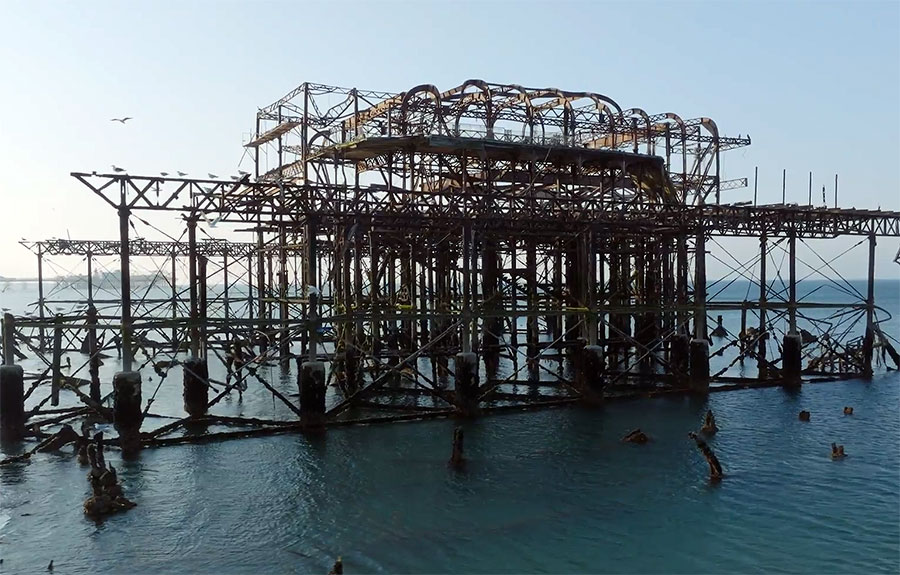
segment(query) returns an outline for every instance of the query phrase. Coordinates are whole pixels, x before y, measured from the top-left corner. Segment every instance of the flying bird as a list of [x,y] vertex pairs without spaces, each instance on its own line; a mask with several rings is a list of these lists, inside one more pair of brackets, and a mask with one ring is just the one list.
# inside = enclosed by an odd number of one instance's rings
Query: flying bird
[[118,173],[127,171],[125,169],[112,165],[112,167],[113,171]]
[[122,118],[114,118],[109,121],[118,122],[124,124],[129,120],[133,118],[131,117],[126,117]]
[[177,171],[177,173],[180,177],[184,177],[185,176],[189,174],[179,171]]

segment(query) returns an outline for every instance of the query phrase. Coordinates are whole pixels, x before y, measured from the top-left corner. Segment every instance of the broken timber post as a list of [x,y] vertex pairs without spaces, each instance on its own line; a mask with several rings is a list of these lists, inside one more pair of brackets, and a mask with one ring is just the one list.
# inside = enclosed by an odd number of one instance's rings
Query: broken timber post
[[0,438],[13,440],[21,439],[24,434],[25,417],[24,406],[24,372],[22,367],[17,365],[2,365],[0,369]]
[[474,415],[477,411],[479,383],[478,366],[478,358],[476,354],[471,352],[460,352],[455,357],[455,386],[456,408],[461,415]]
[[301,422],[306,429],[316,429],[324,426],[325,418],[325,399],[326,392],[325,369],[324,363],[320,361],[306,361],[300,365],[299,383]]
[[581,351],[582,356],[578,366],[581,384],[582,397],[585,402],[590,405],[594,405],[602,403],[604,386],[603,371],[604,360],[602,347],[595,345],[587,345]]
[[183,403],[185,411],[192,417],[196,417],[204,415],[207,411],[208,399],[208,365],[206,359],[194,357],[191,357],[184,362],[183,369]]
[[782,353],[782,365],[784,386],[798,386],[801,382],[802,358],[802,340],[797,328],[796,265],[796,231],[791,230],[789,237],[789,304],[788,308],[789,316],[789,329],[783,340]]
[[140,443],[140,427],[142,422],[141,397],[141,376],[139,372],[129,371],[124,371],[115,374],[113,379],[114,399],[114,425],[119,434],[120,446],[124,452],[132,452],[138,450]]
[[53,344],[52,367],[51,394],[51,405],[55,406],[59,406],[59,392],[62,381],[61,365],[62,345],[62,318],[58,315],[54,321]]
[[13,314],[4,313],[2,323],[2,343],[3,365],[15,365],[15,322]]

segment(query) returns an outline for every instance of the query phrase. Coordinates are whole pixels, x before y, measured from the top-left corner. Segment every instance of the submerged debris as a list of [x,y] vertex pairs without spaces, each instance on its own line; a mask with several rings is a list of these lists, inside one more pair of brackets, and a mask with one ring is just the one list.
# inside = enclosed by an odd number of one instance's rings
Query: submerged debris
[[845,406],[843,409],[844,416],[845,415],[853,415],[853,407]]
[[690,431],[689,435],[696,443],[698,448],[703,454],[706,459],[710,469],[710,481],[718,481],[722,479],[723,475],[722,468],[716,456],[708,446],[704,440],[699,437],[696,433]]
[[629,442],[633,443],[644,444],[649,441],[649,436],[643,432],[638,428],[633,430],[626,435],[622,439],[623,442]]
[[831,459],[840,459],[846,456],[843,445],[838,445],[835,443],[831,443]]
[[799,412],[799,416],[798,417],[800,421],[810,422],[810,412],[805,410]]
[[452,452],[449,464],[453,469],[462,469],[465,465],[465,461],[463,453],[464,443],[464,434],[462,428],[456,428],[454,431]]
[[706,414],[704,423],[700,431],[708,435],[715,434],[718,430],[714,414],[711,410],[708,410]]
[[92,489],[92,495],[83,504],[85,514],[93,518],[97,518],[134,507],[137,505],[124,497],[115,468],[111,465],[107,468],[103,455],[103,440],[102,433],[95,435],[95,442],[88,446],[87,454],[91,467],[87,477]]

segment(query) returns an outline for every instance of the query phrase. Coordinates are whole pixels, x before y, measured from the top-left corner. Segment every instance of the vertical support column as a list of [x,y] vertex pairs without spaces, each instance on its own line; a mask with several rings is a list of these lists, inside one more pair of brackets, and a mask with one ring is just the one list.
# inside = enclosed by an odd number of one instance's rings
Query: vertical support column
[[765,379],[768,377],[767,352],[767,341],[768,337],[766,321],[767,283],[767,238],[764,234],[760,239],[760,270],[759,319],[757,352],[758,374],[758,379]]
[[257,228],[257,308],[258,330],[260,333],[257,338],[252,338],[250,345],[253,346],[253,340],[258,339],[264,347],[265,338],[263,336],[267,330],[267,321],[270,316],[268,315],[265,301],[266,293],[266,266],[265,247],[263,230],[260,222]]
[[802,365],[802,340],[797,328],[796,266],[796,230],[791,230],[789,234],[789,300],[788,304],[789,322],[789,329],[783,340],[782,360],[783,378],[785,385],[799,385],[801,381]]
[[205,359],[207,358],[208,337],[207,326],[208,301],[207,280],[207,259],[205,255],[200,255],[197,260],[198,268],[197,276],[198,288],[198,307],[197,320],[199,324],[199,345],[198,349],[199,353],[198,357]]
[[208,402],[208,364],[206,358],[190,357],[183,364],[183,401],[184,409],[192,418],[206,414]]
[[178,296],[176,278],[176,252],[173,246],[171,257],[171,315],[172,321],[171,336],[171,342],[173,351],[177,351],[179,346],[176,324],[178,308]]
[[22,367],[8,362],[0,367],[0,440],[18,440],[24,436],[26,419],[24,408],[24,372]]
[[9,313],[4,313],[2,321],[2,341],[3,365],[15,365],[15,333],[14,316]]
[[868,275],[866,309],[866,329],[863,344],[863,362],[864,376],[870,378],[873,374],[873,368],[872,363],[874,351],[875,327],[874,315],[875,307],[874,285],[875,279],[876,234],[870,234],[868,238],[868,244],[869,248],[868,257]]
[[274,316],[275,298],[278,294],[273,269],[273,255],[271,251],[267,249],[266,254],[266,284],[268,297],[266,299],[266,316],[269,321],[265,330],[265,334],[269,337],[263,339],[268,343],[271,343],[271,337],[273,337],[276,331],[273,320]]
[[253,275],[252,271],[253,269],[253,256],[252,253],[247,255],[247,278],[246,282],[247,288],[247,318],[251,320],[254,318],[254,302]]
[[739,361],[742,366],[747,349],[746,347],[747,329],[747,313],[748,303],[746,300],[742,302],[741,311],[741,327],[739,337]]
[[[404,246],[400,253],[400,285],[397,300],[399,314],[407,316],[414,312],[415,294],[415,283],[413,275],[412,253],[413,247],[411,243]],[[414,345],[415,321],[410,319],[406,319],[401,322],[402,329],[401,348],[405,351],[411,351]]]
[[62,317],[58,314],[54,320],[52,359],[51,400],[51,406],[59,406],[59,392],[62,381],[61,365],[62,345]]
[[550,328],[550,339],[555,342],[555,348],[559,351],[562,347],[562,315],[558,312],[561,312],[564,305],[564,298],[562,297],[563,285],[562,253],[558,242],[554,242],[552,247],[553,251],[552,292],[554,296],[553,300],[554,302],[553,307],[558,309],[553,311],[547,318],[547,322]]
[[231,331],[229,289],[230,280],[228,267],[229,263],[227,247],[225,247],[222,254],[223,286],[223,307],[224,329],[224,336],[226,348],[231,346]]
[[[472,289],[471,282],[472,229],[467,223],[463,228],[462,241],[463,287],[462,294],[463,298],[462,307],[462,341],[461,343],[462,353],[467,354],[471,353],[472,349],[472,326],[471,293]],[[477,372],[477,358],[475,371]],[[479,384],[476,378],[475,385]]]
[[537,281],[536,244],[534,239],[528,239],[526,242],[526,265],[525,269],[527,302],[526,311],[528,314],[526,320],[526,331],[527,357],[529,361],[535,362],[539,352],[538,346],[539,336],[538,318],[536,314],[537,310]]
[[[38,278],[38,314],[40,322],[39,333],[39,350],[42,354],[45,349],[45,338],[46,338],[44,326],[45,320],[45,306],[43,286],[43,253],[42,246],[39,242],[37,256],[38,264],[37,268]],[[126,235],[127,237],[127,228]]]
[[421,254],[421,263],[418,267],[417,275],[419,279],[418,294],[419,303],[418,307],[419,321],[419,341],[421,346],[426,345],[430,340],[429,334],[428,309],[428,287],[427,282],[429,254],[429,250],[424,246],[417,246]]
[[[509,240],[510,260],[510,298],[511,296],[510,306],[512,313],[511,317],[510,336],[511,343],[514,350],[518,348],[518,317],[516,314],[518,306],[518,277],[517,266],[516,243],[515,239]],[[517,353],[513,353],[513,359],[517,358]]]
[[319,429],[325,424],[325,408],[326,392],[325,367],[323,362],[311,360],[300,365],[299,382],[301,422],[306,429]]
[[687,382],[689,367],[690,339],[688,333],[688,261],[686,232],[682,230],[678,234],[676,240],[676,302],[677,306],[675,317],[676,329],[671,341],[670,352],[670,360],[676,382],[681,385]]
[[362,234],[356,221],[353,226],[354,231],[353,238],[353,313],[356,318],[354,326],[354,333],[345,349],[345,359],[346,381],[349,390],[354,393],[358,387],[359,379],[360,349],[365,341],[365,335],[362,317],[364,316],[362,258]]
[[608,242],[604,239],[599,239],[595,237],[595,242],[600,243],[597,247],[598,253],[598,279],[599,293],[597,299],[597,305],[598,343],[601,347],[602,353],[602,358],[605,364],[605,360],[607,337],[607,316],[605,310],[607,302],[608,296],[606,273],[606,268],[608,260],[607,250]]
[[485,234],[482,238],[482,291],[483,301],[482,308],[484,315],[482,326],[482,344],[481,349],[486,359],[490,356],[492,364],[496,364],[495,359],[499,351],[498,349],[500,329],[500,319],[494,315],[499,308],[498,277],[499,263],[496,240]]
[[474,415],[477,411],[479,387],[478,359],[475,353],[464,351],[456,355],[454,368],[455,374],[455,402],[457,411],[461,414],[467,416]]
[[314,293],[307,292],[308,301],[307,316],[309,344],[309,361],[315,361],[317,354],[317,343],[318,295],[317,270],[317,235],[318,231],[316,222],[308,217],[305,227],[305,242],[304,265],[307,289],[311,286],[315,291]]
[[141,376],[139,372],[129,371],[116,373],[113,379],[114,401],[113,412],[115,429],[119,432],[121,450],[127,453],[136,451],[140,446],[140,428],[143,417],[141,407]]
[[377,356],[381,348],[381,333],[380,335],[381,320],[377,319],[382,310],[379,302],[380,294],[379,264],[378,251],[381,247],[376,243],[374,229],[370,229],[369,233],[370,289],[369,297],[370,301],[370,316],[372,317],[370,326],[372,337],[372,352],[373,356]]
[[706,301],[705,230],[699,226],[696,236],[694,303],[694,338],[691,342],[690,355],[690,381],[692,390],[702,392],[708,392],[710,375],[709,358],[709,344],[707,338]]
[[189,328],[190,352],[193,357],[199,357],[200,353],[200,335],[198,321],[198,287],[196,233],[197,221],[193,216],[187,218],[188,246],[189,290],[190,305],[189,316]]
[[279,354],[283,362],[286,361],[290,354],[291,340],[289,334],[288,280],[287,255],[286,245],[287,241],[286,236],[286,232],[283,222],[279,227],[279,244],[278,248],[279,268],[279,315],[280,323],[279,346]]
[[647,344],[646,321],[646,312],[644,308],[647,302],[646,283],[647,269],[652,263],[652,255],[647,252],[647,242],[642,238],[636,238],[634,242],[636,250],[634,257],[634,301],[639,311],[633,314],[634,320],[634,339],[637,357],[644,355]]
[[93,274],[92,257],[92,253],[89,248],[86,256],[87,268],[87,301],[89,305],[93,305]]
[[127,372],[131,372],[133,360],[132,328],[131,292],[130,269],[130,244],[129,239],[130,211],[125,204],[125,184],[123,180],[121,195],[122,200],[119,208],[120,230],[120,254],[121,326],[121,338],[123,370]]
[[102,399],[100,386],[99,373],[100,359],[98,354],[97,335],[97,311],[93,304],[89,304],[86,317],[86,322],[88,327],[87,334],[87,349],[89,356],[90,396],[92,400],[99,403]]
[[588,231],[583,235],[582,242],[583,256],[585,267],[584,289],[585,293],[585,303],[588,309],[585,319],[586,327],[586,344],[590,346],[597,346],[598,336],[596,308],[596,287],[597,275],[595,237],[593,231]]

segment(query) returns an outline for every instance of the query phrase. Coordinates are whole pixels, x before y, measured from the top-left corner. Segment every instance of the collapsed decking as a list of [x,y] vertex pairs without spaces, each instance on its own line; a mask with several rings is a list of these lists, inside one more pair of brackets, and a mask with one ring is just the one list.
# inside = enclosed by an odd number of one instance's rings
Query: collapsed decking
[[[37,315],[4,319],[4,364],[16,363],[16,350],[39,355],[49,368],[34,381],[50,381],[54,393],[67,384],[58,360],[67,349],[86,352],[91,393],[79,396],[105,418],[95,360],[117,333],[125,371],[134,370],[136,352],[163,377],[172,365],[185,364],[185,409],[191,421],[223,421],[206,413],[233,385],[210,399],[204,389],[210,361],[221,361],[235,341],[251,350],[240,379],[263,385],[296,414],[298,422],[232,421],[256,428],[235,434],[251,435],[365,420],[384,421],[576,402],[594,403],[631,393],[708,392],[711,384],[798,385],[806,377],[871,376],[875,348],[894,349],[878,325],[873,285],[876,237],[900,237],[900,213],[807,206],[721,204],[721,191],[746,186],[746,180],[721,180],[721,152],[750,145],[750,139],[722,137],[711,118],[684,120],[672,113],[650,115],[597,94],[470,81],[444,92],[425,84],[398,95],[306,83],[258,113],[256,135],[247,145],[255,160],[255,171],[230,180],[77,173],[71,175],[119,212],[119,241],[57,240],[23,243],[37,254],[40,279],[44,257],[81,254],[87,262],[87,294],[83,299],[60,301],[45,297],[41,281]],[[849,235],[865,237],[869,250],[868,292],[857,304],[832,304],[797,301],[796,242]],[[759,297],[738,302],[707,302],[706,243],[716,236],[759,238],[758,275]],[[741,331],[725,338],[736,362],[756,362],[756,374],[738,378],[710,372],[709,318],[727,310],[741,310]],[[160,271],[171,290],[170,298],[132,290],[131,260],[138,257],[171,258],[171,273]],[[143,212],[169,212],[184,220],[186,239],[154,241],[130,237]],[[254,368],[271,359],[298,361],[299,402],[280,393]],[[807,311],[830,308],[865,317],[863,337],[813,322],[802,329]],[[101,256],[120,260],[119,295],[96,298],[90,263]],[[253,241],[198,240],[197,232],[208,222],[239,225]],[[783,249],[789,261],[786,295],[766,281],[768,253]],[[141,441],[162,444],[184,421],[155,430]],[[187,262],[188,285],[177,286],[176,262]],[[140,380],[131,376],[127,401],[140,401]],[[133,407],[115,409],[139,420],[122,425],[130,430],[143,416]],[[329,406],[325,398],[328,384],[339,387],[339,399]],[[23,384],[4,369],[3,390]],[[19,412],[3,419],[21,432]],[[788,328],[782,334],[771,325],[786,316]],[[50,311],[51,304],[70,306],[62,315]],[[385,412],[367,419],[359,410]],[[266,171],[267,151],[277,166]],[[97,313],[103,305],[120,313]]]

